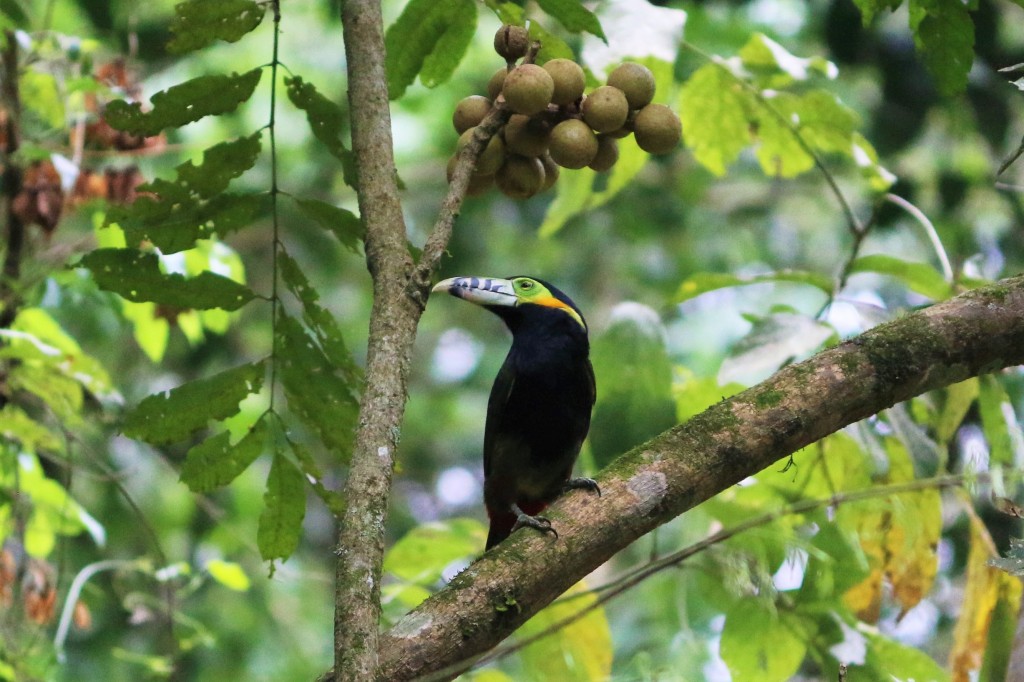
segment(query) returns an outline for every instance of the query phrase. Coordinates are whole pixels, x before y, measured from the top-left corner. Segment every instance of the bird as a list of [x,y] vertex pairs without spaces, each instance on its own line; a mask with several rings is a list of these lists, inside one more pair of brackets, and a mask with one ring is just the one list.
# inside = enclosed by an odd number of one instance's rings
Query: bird
[[548,519],[538,514],[563,492],[576,488],[601,493],[594,479],[571,477],[572,470],[589,429],[596,393],[595,377],[589,356],[588,326],[580,310],[568,296],[546,281],[526,275],[506,278],[452,277],[433,286],[432,292],[444,292],[488,309],[502,319],[512,334],[512,345],[490,391],[484,435],[484,501],[490,524],[484,551],[489,550],[521,527],[558,535]]

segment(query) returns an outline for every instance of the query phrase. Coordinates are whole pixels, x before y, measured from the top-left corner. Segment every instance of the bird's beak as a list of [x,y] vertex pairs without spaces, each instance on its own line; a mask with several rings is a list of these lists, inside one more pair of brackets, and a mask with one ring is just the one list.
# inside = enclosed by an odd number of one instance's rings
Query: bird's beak
[[433,287],[432,292],[444,291],[449,294],[466,300],[479,305],[513,307],[517,305],[519,300],[511,280],[495,278],[467,277],[454,277],[439,282]]

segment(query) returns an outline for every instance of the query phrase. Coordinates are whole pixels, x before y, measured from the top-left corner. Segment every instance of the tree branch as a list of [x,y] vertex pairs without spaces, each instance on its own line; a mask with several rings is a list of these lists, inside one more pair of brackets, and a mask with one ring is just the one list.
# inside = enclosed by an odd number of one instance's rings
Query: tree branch
[[603,496],[569,493],[550,507],[548,515],[560,532],[559,539],[528,532],[518,533],[459,574],[452,582],[382,635],[379,679],[404,680],[426,675],[487,651],[572,585],[642,535],[780,459],[848,425],[919,394],[1024,361],[1024,275],[964,294],[881,326],[803,362],[785,367],[761,384],[717,404],[617,459],[598,476]]
[[347,506],[338,534],[335,603],[335,669],[338,680],[371,680],[377,667],[380,608],[380,579],[386,515],[395,453],[406,402],[409,362],[421,309],[405,291],[413,263],[406,246],[405,226],[398,193],[384,59],[385,54],[380,6],[378,0],[345,0],[341,6],[349,85],[348,94],[352,118],[352,142],[359,170],[358,201],[365,232],[366,261],[374,283],[364,388],[346,490]]

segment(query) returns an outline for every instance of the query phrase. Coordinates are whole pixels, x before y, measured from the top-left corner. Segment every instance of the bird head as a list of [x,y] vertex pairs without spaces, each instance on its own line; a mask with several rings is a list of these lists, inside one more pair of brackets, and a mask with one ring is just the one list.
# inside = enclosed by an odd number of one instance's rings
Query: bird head
[[442,291],[484,307],[501,317],[515,334],[522,324],[530,320],[553,321],[557,319],[572,319],[585,334],[587,330],[587,325],[579,309],[569,297],[552,285],[542,280],[526,276],[515,276],[506,279],[481,277],[455,277],[444,280],[432,287],[434,292]]

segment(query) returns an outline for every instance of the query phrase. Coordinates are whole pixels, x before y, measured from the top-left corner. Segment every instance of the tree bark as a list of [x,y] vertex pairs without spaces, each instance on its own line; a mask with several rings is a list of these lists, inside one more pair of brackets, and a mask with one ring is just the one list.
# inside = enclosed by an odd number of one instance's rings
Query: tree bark
[[413,264],[406,245],[405,226],[398,193],[384,58],[382,19],[378,0],[343,0],[341,9],[348,69],[353,148],[359,170],[358,201],[365,232],[366,261],[373,280],[373,304],[371,312],[365,382],[346,490],[347,507],[338,534],[335,603],[335,669],[339,680],[364,680],[373,678],[377,667],[380,608],[380,579],[384,545],[384,532],[394,459],[406,402],[409,361],[422,307],[405,292]]
[[461,663],[492,648],[555,598],[637,538],[776,461],[844,427],[921,393],[1024,362],[1024,275],[964,294],[881,326],[803,362],[786,367],[765,382],[720,403],[620,457],[600,474],[601,498],[580,490],[563,496],[547,511],[560,537],[522,531],[489,552],[381,636],[379,680],[407,680],[444,670],[436,679],[453,678]]

